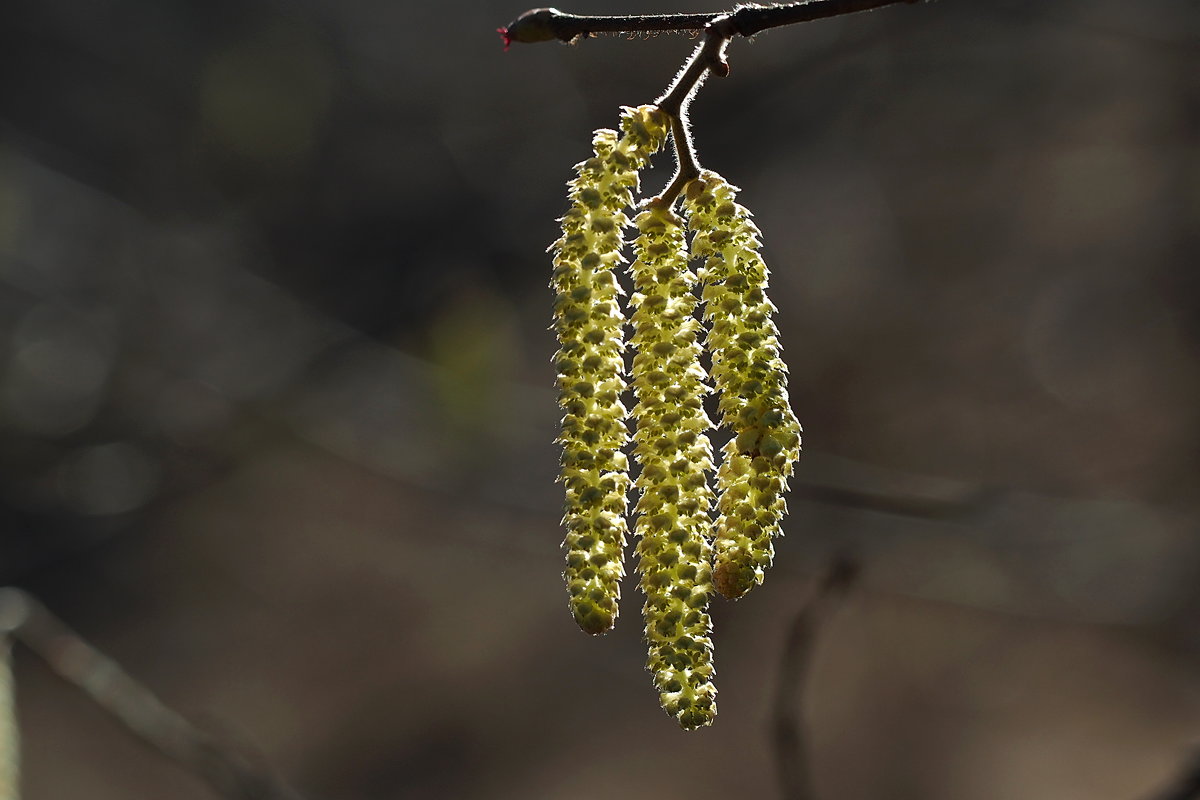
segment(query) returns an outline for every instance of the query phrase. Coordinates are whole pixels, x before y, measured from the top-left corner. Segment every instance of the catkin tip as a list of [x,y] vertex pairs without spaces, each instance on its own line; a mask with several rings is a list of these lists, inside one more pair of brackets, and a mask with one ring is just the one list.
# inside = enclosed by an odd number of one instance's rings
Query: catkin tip
[[715,719],[715,710],[711,711],[698,709],[690,709],[690,710],[680,713],[677,718],[678,723],[683,730],[695,730],[699,728],[711,726]]
[[755,578],[755,572],[752,568],[741,566],[731,562],[720,562],[715,565],[713,572],[713,583],[718,592],[727,600],[735,600],[739,599],[749,592],[760,581]]
[[583,632],[593,636],[606,634],[614,628],[616,619],[614,613],[610,610],[601,608],[593,604],[583,606],[574,606],[572,610],[575,621]]

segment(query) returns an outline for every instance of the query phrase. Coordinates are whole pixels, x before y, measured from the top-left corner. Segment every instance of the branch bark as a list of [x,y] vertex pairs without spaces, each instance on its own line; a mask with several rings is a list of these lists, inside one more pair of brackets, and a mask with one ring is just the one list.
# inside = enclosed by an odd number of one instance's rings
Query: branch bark
[[586,16],[570,14],[551,8],[533,9],[520,15],[506,27],[498,29],[504,38],[506,46],[513,42],[530,43],[556,40],[564,42],[573,42],[597,33],[621,33],[702,31],[717,18],[727,16],[730,20],[734,34],[749,37],[767,29],[859,12],[900,3],[914,4],[922,0],[808,0],[804,2],[768,6],[744,5],[731,12],[653,15]]
[[195,727],[182,716],[164,704],[148,689],[134,679],[116,663],[91,646],[28,593],[14,588],[0,588],[0,639],[8,637],[23,644],[42,659],[59,676],[85,693],[137,738],[204,780],[219,794],[231,800],[302,800],[301,795],[272,775],[261,769],[248,758],[226,747],[214,737]]
[[497,29],[503,38],[506,51],[512,42],[530,43],[555,40],[573,42],[599,32],[628,33],[674,31],[704,31],[704,41],[698,45],[665,92],[656,101],[656,105],[672,118],[672,137],[678,169],[664,191],[650,202],[657,206],[670,208],[690,181],[699,176],[700,169],[688,125],[687,106],[709,72],[723,78],[730,73],[724,50],[734,36],[750,37],[766,29],[858,12],[900,3],[916,3],[922,0],[809,0],[784,5],[743,5],[728,13],[660,15],[584,16],[565,13],[553,8],[533,9],[522,14],[507,26]]

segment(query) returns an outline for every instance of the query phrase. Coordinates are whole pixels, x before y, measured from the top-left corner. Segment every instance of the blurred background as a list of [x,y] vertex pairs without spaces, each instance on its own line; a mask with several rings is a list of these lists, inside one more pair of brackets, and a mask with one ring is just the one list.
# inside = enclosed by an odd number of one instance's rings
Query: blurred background
[[[561,583],[548,255],[573,164],[588,155],[591,130],[616,124],[618,106],[652,101],[693,46],[684,35],[503,48],[495,30],[525,9],[520,4],[358,0],[10,0],[0,11],[0,584],[24,587],[170,704],[237,750],[272,765],[310,798],[777,797],[769,723],[786,630],[833,553],[850,552],[863,568],[860,583],[822,628],[802,708],[819,796],[831,800],[1134,800],[1168,783],[1200,741],[1200,13],[1196,1],[935,2],[782,29],[731,45],[732,76],[708,83],[692,109],[701,161],[737,183],[762,228],[805,451],[773,573],[749,599],[714,607],[721,711],[714,728],[684,735],[660,710],[642,662],[636,584],[627,582],[623,622],[602,641],[583,636],[570,620]],[[145,749],[26,651],[16,654],[26,800],[213,797],[202,782]],[[577,2],[575,13],[707,11],[684,3]],[[643,181],[655,192],[671,174],[669,155]]]

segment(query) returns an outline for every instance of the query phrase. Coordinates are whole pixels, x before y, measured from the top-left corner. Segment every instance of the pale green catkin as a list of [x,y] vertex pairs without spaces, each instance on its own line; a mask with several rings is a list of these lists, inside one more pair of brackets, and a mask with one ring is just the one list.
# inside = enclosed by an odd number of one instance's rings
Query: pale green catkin
[[561,219],[563,234],[552,246],[554,268],[550,285],[555,290],[554,325],[561,346],[555,357],[559,403],[564,413],[559,441],[563,448],[561,480],[565,488],[566,569],[564,575],[575,620],[586,633],[599,634],[611,629],[617,617],[626,533],[625,510],[629,483],[627,459],[621,450],[629,440],[621,396],[626,387],[623,360],[625,320],[619,302],[620,289],[612,270],[622,262],[623,231],[630,223],[624,211],[632,206],[639,171],[666,140],[669,119],[652,106],[622,109],[621,132],[603,129],[593,135],[594,156],[576,165],[577,177],[569,183],[571,207]]
[[669,210],[654,205],[637,216],[639,235],[634,246],[633,345],[632,384],[637,403],[633,411],[636,424],[634,455],[641,469],[636,484],[641,496],[636,507],[640,582],[646,597],[644,608],[649,671],[653,674],[663,708],[686,730],[710,724],[716,713],[713,654],[708,606],[713,590],[709,537],[714,496],[707,479],[713,468],[712,449],[706,432],[713,426],[703,408],[706,374],[700,363],[699,323],[694,317],[696,276],[689,270],[682,221]]
[[714,584],[724,597],[738,598],[760,583],[773,558],[772,538],[780,534],[780,522],[787,509],[783,495],[801,448],[801,428],[790,407],[787,391],[787,369],[781,357],[777,329],[771,317],[775,309],[766,296],[768,271],[759,253],[759,231],[751,220],[749,211],[735,201],[737,190],[715,173],[707,171],[687,186],[684,207],[689,229],[694,232],[692,253],[704,261],[700,273],[704,317],[710,327],[707,343],[712,359],[712,375],[722,422],[732,433],[717,474],[718,516],[713,546]]
[[0,800],[19,800],[19,734],[16,716],[15,699],[15,686],[11,658],[11,640],[6,636],[0,635]]

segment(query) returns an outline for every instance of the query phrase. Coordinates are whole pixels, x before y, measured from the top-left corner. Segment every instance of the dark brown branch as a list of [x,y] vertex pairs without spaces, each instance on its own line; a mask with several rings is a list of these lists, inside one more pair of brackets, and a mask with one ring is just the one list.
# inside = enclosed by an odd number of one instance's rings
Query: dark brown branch
[[703,30],[718,17],[727,16],[731,21],[733,34],[749,37],[767,29],[869,10],[898,3],[916,3],[922,0],[809,0],[805,2],[768,6],[744,5],[727,14],[723,12],[692,14],[654,15],[588,16],[570,14],[551,8],[533,9],[522,14],[506,27],[498,29],[504,38],[506,47],[513,42],[530,43],[555,40],[572,42],[595,33],[626,33]]
[[788,633],[782,655],[774,704],[773,740],[779,785],[784,800],[815,800],[808,750],[804,735],[802,699],[813,660],[818,633],[846,592],[855,582],[859,570],[856,563],[845,557],[839,557],[833,561],[818,583],[812,595],[799,611]]
[[677,163],[677,169],[671,180],[661,193],[648,202],[652,205],[669,209],[681,194],[688,183],[700,175],[700,171],[687,127],[686,119],[678,116],[672,116],[672,140],[674,144]]
[[721,77],[728,75],[729,67],[724,54],[730,37],[729,16],[721,16],[711,21],[705,28],[705,40],[695,50],[663,94],[655,102],[658,108],[669,115],[672,121],[672,137],[677,163],[677,171],[663,192],[652,200],[653,204],[669,208],[682,192],[688,183],[699,176],[700,169],[688,126],[687,109],[696,92],[711,71]]
[[765,7],[752,5],[739,8],[732,16],[736,28],[741,35],[749,37],[767,29],[870,10],[885,6],[899,3],[914,4],[922,0],[811,0],[787,5]]
[[660,109],[674,117],[680,116],[710,71],[722,77],[728,74],[729,66],[725,59],[724,52],[731,34],[729,17],[718,17],[705,27],[705,40],[697,47],[663,94],[654,102]]
[[725,51],[729,41],[737,35],[750,36],[769,28],[862,11],[902,2],[915,3],[921,0],[809,0],[805,2],[771,6],[743,5],[728,13],[664,15],[635,15],[591,17],[568,14],[552,8],[533,9],[521,15],[506,27],[498,29],[507,47],[513,42],[533,42],[557,40],[570,42],[597,32],[635,33],[642,32],[703,30],[705,36],[655,105],[672,119],[672,135],[678,170],[662,193],[650,201],[653,205],[670,208],[690,181],[700,176],[700,168],[688,127],[687,107],[695,93],[710,72],[722,78],[730,73]]
[[0,636],[6,635],[26,646],[37,655],[60,677],[81,690],[116,719],[137,738],[204,780],[219,794],[233,800],[302,800],[297,792],[262,770],[247,758],[226,748],[212,736],[200,730],[162,702],[115,663],[86,642],[28,593],[15,588],[0,588]]

